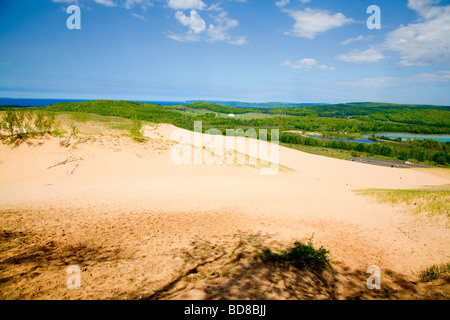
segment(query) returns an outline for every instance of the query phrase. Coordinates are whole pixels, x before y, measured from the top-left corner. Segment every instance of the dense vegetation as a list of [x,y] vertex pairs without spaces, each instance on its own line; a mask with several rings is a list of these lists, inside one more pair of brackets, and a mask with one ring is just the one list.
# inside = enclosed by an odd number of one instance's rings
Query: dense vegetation
[[415,139],[409,142],[399,143],[388,142],[382,143],[366,144],[354,142],[336,141],[306,137],[301,136],[297,134],[285,133],[280,136],[280,142],[290,144],[295,144],[311,146],[318,146],[328,148],[354,151],[354,156],[358,156],[358,153],[366,153],[373,157],[375,155],[390,158],[397,158],[398,160],[405,161],[409,160],[419,162],[427,161],[441,165],[446,165],[450,164],[450,143],[446,142],[441,142],[430,139],[419,140]]
[[[381,143],[369,144],[308,138],[288,131],[316,132],[325,137],[342,138],[354,138],[377,132],[395,132],[429,134],[450,134],[450,108],[442,106],[401,105],[374,103],[355,103],[332,105],[299,105],[287,108],[240,108],[218,105],[206,102],[197,102],[185,105],[162,106],[138,102],[97,100],[83,102],[55,104],[41,109],[51,112],[93,113],[105,116],[117,116],[134,120],[136,127],[133,134],[138,141],[141,137],[139,133],[140,120],[156,123],[168,123],[193,131],[195,121],[202,121],[203,132],[213,127],[225,134],[227,129],[279,129],[281,133],[280,139],[282,143],[352,151],[356,154],[373,155],[406,161],[421,162],[446,166],[450,164],[450,144],[428,139],[421,141],[417,139],[403,142],[394,140]],[[232,113],[237,117],[227,117]],[[198,113],[188,112],[195,109]],[[264,116],[246,116],[251,114]]]
[[196,102],[186,105],[190,108],[195,109],[202,109],[212,111],[216,113],[230,114],[234,114],[257,113],[262,113],[266,110],[259,109],[245,108],[240,107],[240,108],[235,107],[223,106],[209,103],[205,102]]
[[278,125],[293,126],[298,129],[313,131],[359,133],[382,132],[402,132],[432,134],[446,134],[450,132],[450,108],[442,106],[400,105],[373,103],[357,103],[330,105],[317,105],[275,108],[271,109],[260,108],[256,109],[227,107],[206,103],[196,103],[187,105],[192,108],[201,108],[215,112],[240,114],[248,112],[255,112],[296,117],[294,122],[288,117],[277,119]]
[[288,108],[292,107],[305,106],[311,106],[326,105],[322,103],[314,103],[310,104],[304,103],[297,103],[275,102],[270,102],[256,103],[236,101],[187,101],[187,103],[205,102],[211,104],[219,105],[223,106],[239,108],[265,109]]
[[[447,133],[450,129],[450,107],[436,106],[400,105],[373,103],[351,103],[348,104],[296,107],[285,109],[276,109],[268,111],[271,113],[283,113],[288,115],[299,116],[327,118],[334,118],[354,120],[358,120],[358,130],[365,132],[383,131],[419,133],[429,134],[432,133]],[[372,126],[363,122],[370,122]]]

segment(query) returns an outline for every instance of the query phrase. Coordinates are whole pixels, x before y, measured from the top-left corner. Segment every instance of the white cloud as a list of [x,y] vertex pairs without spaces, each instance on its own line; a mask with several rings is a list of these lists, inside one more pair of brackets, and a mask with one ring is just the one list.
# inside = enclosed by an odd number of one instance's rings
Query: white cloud
[[[137,6],[138,6],[145,12],[147,8],[153,6],[152,0],[94,0],[95,3],[105,6],[109,7],[122,6],[126,9],[131,9]],[[86,1],[76,0],[52,0],[52,2],[59,3],[67,3],[67,4],[71,3],[78,4],[83,3]]]
[[212,6],[205,10],[210,11],[218,11],[218,14],[209,16],[215,21],[207,25],[205,21],[196,10],[191,10],[189,18],[181,11],[177,11],[175,14],[176,19],[183,25],[188,27],[190,29],[184,34],[175,34],[171,33],[167,36],[174,40],[185,42],[195,42],[199,41],[216,42],[223,42],[234,45],[242,45],[248,42],[245,36],[236,36],[234,37],[229,34],[230,29],[237,27],[239,24],[237,20],[228,17],[228,13],[218,6]]
[[130,9],[134,7],[137,4],[142,3],[142,0],[126,0],[126,1],[124,5],[126,9]]
[[354,42],[365,41],[372,39],[372,36],[366,36],[360,35],[360,36],[353,38],[349,38],[341,42],[342,45],[348,45]]
[[[385,41],[375,49],[373,47],[365,51],[355,50],[349,53],[340,55],[338,59],[346,62],[367,63],[377,62],[386,58],[381,52],[388,51],[393,51],[400,54],[400,65],[407,67],[412,66],[419,66],[421,67],[433,64],[439,64],[450,65],[450,5],[444,6],[435,6],[441,2],[438,0],[408,0],[408,8],[415,11],[419,17],[418,21],[402,26],[387,34]],[[342,46],[356,41],[367,40],[362,36],[355,38],[351,38],[342,42]]]
[[197,42],[201,40],[201,38],[199,35],[191,33],[181,34],[172,34],[172,33],[166,36],[169,38],[180,42]]
[[204,10],[209,11],[221,11],[224,9],[218,5],[221,5],[218,3],[214,3],[216,4],[212,4],[206,9]]
[[281,63],[280,65],[283,67],[289,67],[293,69],[297,72],[302,72],[304,71],[309,72],[315,69],[318,69],[324,71],[332,71],[336,68],[332,67],[328,67],[325,65],[321,65],[317,63],[316,59],[310,59],[306,58],[296,61],[297,62],[292,62],[288,60]]
[[281,0],[279,1],[278,1],[274,4],[279,7],[284,7],[290,3],[290,0]]
[[[137,6],[141,6],[139,7],[144,11],[146,11],[147,7],[149,7],[153,6],[152,0],[122,0],[118,1],[112,0],[94,0],[95,3],[105,6],[112,7],[119,5],[122,6],[127,9],[131,9]],[[52,0],[52,2],[59,3],[68,3],[66,4],[72,3],[79,4],[83,1],[79,0]]]
[[[290,0],[278,0],[280,1],[276,1],[275,5],[279,7],[283,7],[287,6],[290,2]],[[312,1],[310,0],[298,0],[303,4],[309,3]]]
[[295,21],[295,23],[292,32],[286,34],[313,39],[314,39],[318,33],[324,32],[334,28],[340,27],[346,24],[355,22],[354,20],[346,17],[342,13],[330,14],[328,11],[306,8],[308,9],[295,11],[287,9],[282,9],[282,11],[289,14]]
[[78,0],[52,0],[52,2],[57,3],[76,3],[77,5],[78,1]]
[[132,13],[132,16],[136,17],[136,18],[141,20],[146,21],[145,17],[141,15],[135,14],[137,13]]
[[342,54],[336,58],[339,60],[341,60],[346,62],[363,63],[372,63],[377,62],[386,58],[380,51],[374,48],[370,48],[370,49],[363,51],[358,50],[354,50],[346,54]]
[[205,9],[206,5],[203,1],[199,0],[168,0],[168,6],[173,9],[176,10],[185,10],[190,9],[201,10]]
[[409,0],[407,6],[412,10],[416,11],[421,17],[426,18],[431,18],[439,14],[440,12],[440,8],[432,5],[437,4],[441,1],[437,0]]
[[384,44],[384,49],[398,52],[401,56],[401,60],[400,64],[404,66],[424,66],[436,63],[439,64],[450,64],[450,5],[444,6],[431,6],[438,1],[426,0],[409,0],[408,5],[409,8],[416,11],[421,18],[419,22],[406,25],[399,28],[389,33]]
[[138,5],[143,9],[141,10],[146,11],[147,7],[153,6],[153,3],[149,0],[126,0],[124,6],[127,9],[131,9]]
[[418,85],[446,83],[450,83],[450,71],[438,71],[433,73],[424,73],[401,77],[391,77],[385,76],[369,78],[366,78],[354,81],[350,81],[339,83],[343,85],[348,85],[360,87],[388,87],[408,85],[414,84]]
[[190,16],[189,17],[185,15],[182,11],[177,11],[175,14],[176,19],[182,24],[189,27],[189,32],[198,33],[203,32],[206,28],[206,24],[205,22],[195,10],[191,10],[190,12]]
[[98,4],[99,4],[110,7],[116,6],[116,4],[111,0],[95,0],[93,1],[97,3]]
[[214,17],[215,25],[210,24],[207,31],[208,37],[207,41],[211,42],[222,41],[230,44],[239,45],[245,44],[247,42],[246,37],[242,36],[235,37],[231,37],[228,33],[229,30],[239,25],[238,21],[234,19],[229,18],[226,13],[227,12],[223,11]]

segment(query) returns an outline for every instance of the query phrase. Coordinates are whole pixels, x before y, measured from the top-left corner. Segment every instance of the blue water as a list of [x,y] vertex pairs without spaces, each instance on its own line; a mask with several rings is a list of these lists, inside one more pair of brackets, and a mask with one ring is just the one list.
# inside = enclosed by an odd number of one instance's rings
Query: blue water
[[0,98],[0,105],[22,106],[39,107],[41,107],[62,102],[77,102],[88,101],[86,100],[79,100],[73,99],[75,100],[57,99],[22,99],[4,98]]
[[[75,102],[92,101],[90,100],[64,99],[22,99],[4,98],[0,98],[0,106],[4,105],[19,106],[42,107],[47,106],[52,104],[68,102]],[[173,101],[135,101],[138,102],[149,103],[161,105],[170,106],[176,104],[180,104],[184,106],[185,102]]]
[[137,101],[135,102],[140,102],[145,103],[154,104],[166,106],[171,106],[177,104],[183,105],[187,104],[186,102],[174,101]]
[[[408,136],[411,140],[412,139],[416,138],[420,140],[426,139],[430,139],[437,140],[443,142],[450,142],[450,135],[435,135],[419,134],[399,133],[375,133],[375,136],[383,136],[392,139],[401,138],[404,142]],[[369,134],[365,134],[364,136],[370,137],[373,135]]]
[[[332,141],[352,142],[358,143],[369,144],[377,143],[377,141],[370,140],[368,139],[349,139],[331,138],[326,138],[328,137],[322,138],[323,137],[319,138],[322,139]],[[317,136],[309,136],[312,138],[317,138]]]

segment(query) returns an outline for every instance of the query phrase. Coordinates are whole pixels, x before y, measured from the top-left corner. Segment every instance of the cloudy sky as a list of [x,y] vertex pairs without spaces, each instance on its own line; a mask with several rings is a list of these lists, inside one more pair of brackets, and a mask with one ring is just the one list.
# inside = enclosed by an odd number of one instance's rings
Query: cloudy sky
[[[0,0],[0,97],[22,98],[117,99],[182,101],[192,99],[235,100],[255,102],[279,101],[288,102],[320,102],[331,103],[361,101],[450,105],[450,1],[444,0],[160,0]],[[79,6],[81,14],[81,30],[69,30],[66,23],[70,15],[66,11],[71,4]],[[367,22],[371,14],[366,11],[374,3],[381,9],[381,29],[368,29]]]

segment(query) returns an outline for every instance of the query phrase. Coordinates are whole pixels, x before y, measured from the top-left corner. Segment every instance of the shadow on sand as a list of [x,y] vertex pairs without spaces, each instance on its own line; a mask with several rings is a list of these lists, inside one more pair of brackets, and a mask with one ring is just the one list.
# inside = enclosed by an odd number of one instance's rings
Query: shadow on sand
[[[435,284],[425,284],[412,281],[406,276],[387,269],[381,271],[381,290],[368,290],[367,281],[370,276],[365,270],[353,270],[339,262],[332,262],[330,266],[320,272],[315,272],[307,270],[300,270],[293,267],[269,262],[263,262],[257,258],[262,248],[261,244],[263,239],[260,235],[244,236],[240,234],[235,236],[236,240],[233,246],[230,242],[220,248],[205,242],[201,243],[197,242],[192,242],[192,252],[185,254],[186,269],[174,280],[146,299],[207,300],[314,300],[345,299],[349,300],[362,299],[404,299],[408,300],[419,299],[450,299],[450,284],[446,283]],[[194,259],[193,257],[205,257],[205,252],[216,252],[207,258]],[[272,241],[271,248],[277,248],[284,247]]]
[[[343,263],[335,261],[323,271],[319,272],[300,270],[290,266],[264,262],[257,258],[263,248],[268,247],[275,249],[287,246],[270,239],[267,235],[257,235],[235,234],[219,241],[194,240],[189,247],[182,250],[178,249],[167,253],[175,258],[183,258],[183,265],[172,280],[151,290],[151,294],[144,295],[142,290],[128,290],[118,287],[103,298],[114,299],[178,300],[310,300],[347,299],[450,299],[450,283],[433,283],[429,284],[417,283],[409,277],[386,269],[382,269],[380,290],[369,290],[366,285],[369,274],[364,270],[352,270]],[[0,297],[7,299],[24,299],[45,298],[50,293],[68,298],[78,298],[64,295],[68,291],[56,282],[54,287],[41,288],[43,281],[53,281],[50,276],[39,281],[40,277],[47,275],[57,275],[69,265],[76,264],[83,269],[104,264],[132,261],[132,257],[118,250],[99,247],[91,247],[80,244],[71,245],[54,242],[41,243],[31,234],[2,230],[0,235]],[[94,292],[90,299],[103,297]],[[146,283],[138,282],[135,287],[142,287]],[[26,289],[16,290],[26,284]]]

